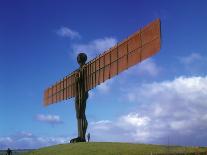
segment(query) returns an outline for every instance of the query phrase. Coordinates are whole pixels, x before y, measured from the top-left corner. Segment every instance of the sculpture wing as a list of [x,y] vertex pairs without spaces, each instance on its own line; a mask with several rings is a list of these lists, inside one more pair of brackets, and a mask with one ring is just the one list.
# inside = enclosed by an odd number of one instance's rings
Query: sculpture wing
[[158,19],[136,32],[130,36],[126,39],[102,54],[90,61],[86,64],[86,71],[87,75],[85,79],[85,90],[89,90],[93,88],[103,82],[117,75],[121,72],[135,65],[157,53],[160,49],[161,43],[160,19]]
[[[101,83],[117,75],[121,72],[152,56],[160,50],[160,41],[161,37],[160,26],[160,20],[158,19],[136,32],[130,36],[126,39],[102,54],[88,62],[84,67],[84,71],[86,75],[84,79],[85,89],[87,91],[95,87]],[[76,70],[58,82],[45,90],[44,95],[44,103],[46,106],[63,100],[69,99],[76,96],[76,91],[75,78],[77,71]]]
[[47,106],[54,103],[64,100],[69,99],[76,96],[75,86],[76,88],[75,82],[75,78],[77,70],[76,70],[70,74],[62,79],[55,84],[45,90],[44,95],[44,105]]

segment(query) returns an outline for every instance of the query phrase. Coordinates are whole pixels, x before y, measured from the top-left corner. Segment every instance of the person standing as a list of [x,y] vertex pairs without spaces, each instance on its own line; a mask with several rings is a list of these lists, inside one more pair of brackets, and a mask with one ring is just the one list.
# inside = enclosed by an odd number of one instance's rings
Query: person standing
[[90,132],[89,134],[88,132],[87,137],[88,143],[90,140]]
[[7,155],[12,155],[12,150],[9,149],[11,148],[8,148],[7,153]]

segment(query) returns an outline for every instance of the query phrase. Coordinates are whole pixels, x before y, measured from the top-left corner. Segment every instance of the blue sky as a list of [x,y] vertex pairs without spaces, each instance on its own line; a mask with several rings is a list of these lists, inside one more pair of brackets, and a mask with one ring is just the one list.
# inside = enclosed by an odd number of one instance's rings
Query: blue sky
[[77,68],[76,58],[77,52],[84,51],[89,55],[89,59],[104,51],[145,25],[157,18],[161,18],[162,28],[162,46],[160,52],[153,57],[133,67],[89,92],[90,96],[88,100],[86,113],[89,124],[88,130],[91,134],[92,141],[112,141],[163,144],[167,144],[169,136],[170,144],[183,145],[207,145],[207,124],[207,71],[206,67],[207,61],[207,30],[207,2],[203,0],[196,1],[182,0],[166,1],[162,0],[154,1],[137,1],[133,0],[121,1],[71,1],[28,0],[12,1],[1,0],[0,5],[0,122],[0,150],[8,147],[15,148],[33,148],[66,142],[77,135],[74,99],[69,100],[47,107],[43,107],[43,90]]

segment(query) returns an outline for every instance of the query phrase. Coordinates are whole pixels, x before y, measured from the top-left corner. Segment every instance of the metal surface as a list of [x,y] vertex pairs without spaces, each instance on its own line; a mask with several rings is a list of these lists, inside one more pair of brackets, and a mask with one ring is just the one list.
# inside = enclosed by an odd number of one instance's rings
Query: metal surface
[[[86,69],[85,73],[86,75],[84,80],[85,84],[84,86],[86,91],[90,90],[106,80],[111,78],[121,72],[135,65],[157,53],[160,49],[160,35],[161,37],[160,28],[160,20],[158,19],[139,30],[124,40],[105,52],[90,61],[86,65]],[[46,106],[63,100],[69,99],[76,96],[75,79],[76,70],[62,80],[61,80],[54,85],[47,89],[44,93],[44,103]]]
[[[96,75],[95,80],[96,78],[95,85],[93,82],[92,87],[89,83],[88,91],[89,90],[93,88],[108,79],[127,69],[148,58],[157,53],[160,49],[160,20],[158,19],[143,28],[133,34],[123,41],[119,43],[98,57],[94,59],[87,63],[87,68],[91,62],[95,60],[96,62]],[[89,79],[94,74],[94,70],[88,75]]]

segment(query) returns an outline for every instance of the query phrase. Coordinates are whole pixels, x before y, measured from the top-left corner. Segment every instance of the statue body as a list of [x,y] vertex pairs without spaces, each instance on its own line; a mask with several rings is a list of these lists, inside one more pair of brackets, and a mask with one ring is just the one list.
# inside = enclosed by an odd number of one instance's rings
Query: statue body
[[85,91],[85,89],[84,84],[85,86],[84,80],[85,72],[85,68],[84,66],[79,69],[79,70],[76,77],[76,92],[77,96],[75,98],[75,103],[76,113],[78,129],[78,137],[79,137],[83,140],[81,141],[85,141],[85,136],[88,124],[85,113],[86,107],[86,103],[88,96],[88,91]]
[[85,90],[85,81],[84,81],[86,73],[86,68],[84,65],[87,59],[87,57],[84,53],[80,53],[77,58],[78,64],[79,62],[80,67],[76,74],[76,89],[75,106],[76,114],[78,130],[78,137],[73,139],[70,141],[71,143],[78,142],[84,142],[86,141],[85,136],[88,124],[85,113],[86,107],[86,103],[88,96],[88,92],[89,91]]

